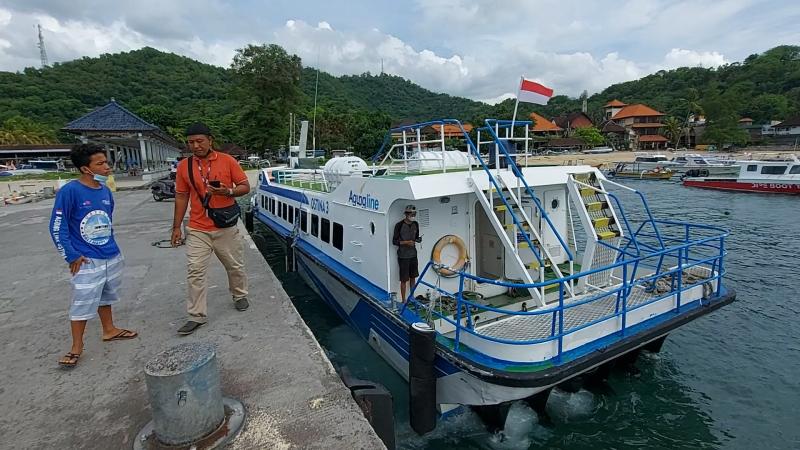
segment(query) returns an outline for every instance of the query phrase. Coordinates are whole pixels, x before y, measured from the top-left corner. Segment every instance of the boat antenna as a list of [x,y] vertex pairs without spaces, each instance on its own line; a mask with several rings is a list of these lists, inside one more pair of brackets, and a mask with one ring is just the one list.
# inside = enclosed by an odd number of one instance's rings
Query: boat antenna
[[314,102],[313,119],[312,144],[312,148],[315,153],[316,149],[316,143],[315,139],[316,135],[316,114],[317,104],[318,86],[320,67],[319,69],[320,61],[320,52],[318,46],[317,65],[315,88]]

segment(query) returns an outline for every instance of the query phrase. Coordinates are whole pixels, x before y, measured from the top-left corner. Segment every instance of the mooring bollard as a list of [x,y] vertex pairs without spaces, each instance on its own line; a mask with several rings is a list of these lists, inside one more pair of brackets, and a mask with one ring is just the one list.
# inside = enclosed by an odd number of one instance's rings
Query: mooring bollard
[[219,381],[219,375],[214,346],[207,343],[186,343],[171,348],[155,356],[145,366],[146,383],[148,389],[156,436],[162,443],[170,445],[180,445],[199,439],[211,433],[222,423],[224,416],[224,408]]
[[220,385],[219,370],[214,346],[209,343],[185,343],[169,348],[154,357],[145,364],[145,376],[153,419],[140,433],[134,448],[151,448],[155,446],[184,446],[203,440],[202,448],[213,448],[231,439],[240,429],[244,421],[244,408],[238,401],[222,397]]

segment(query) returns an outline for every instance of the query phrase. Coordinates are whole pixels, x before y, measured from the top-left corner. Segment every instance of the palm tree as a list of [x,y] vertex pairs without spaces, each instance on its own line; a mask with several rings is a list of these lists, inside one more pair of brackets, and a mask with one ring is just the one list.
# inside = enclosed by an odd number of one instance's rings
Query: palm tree
[[698,115],[705,115],[703,108],[700,104],[700,98],[698,90],[694,88],[689,88],[687,95],[687,98],[681,98],[678,100],[685,102],[687,111],[684,126],[684,130],[686,134],[686,138],[685,142],[687,148],[690,144],[690,125],[689,127],[690,120]]
[[663,123],[666,135],[672,144],[673,148],[677,148],[680,139],[683,131],[683,127],[681,123],[677,118],[673,117],[668,117]]

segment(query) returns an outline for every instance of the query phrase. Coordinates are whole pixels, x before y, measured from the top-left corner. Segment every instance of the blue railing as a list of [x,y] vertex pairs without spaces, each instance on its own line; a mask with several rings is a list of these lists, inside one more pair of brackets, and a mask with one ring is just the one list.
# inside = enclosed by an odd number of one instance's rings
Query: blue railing
[[[627,257],[612,264],[556,279],[534,283],[516,283],[483,278],[461,270],[456,272],[459,278],[457,292],[449,292],[426,281],[424,276],[436,265],[431,261],[427,263],[404,303],[401,313],[412,305],[418,313],[426,310],[430,317],[440,319],[454,327],[454,350],[459,353],[464,333],[491,342],[515,345],[529,345],[557,340],[557,353],[554,359],[557,363],[562,360],[564,338],[580,330],[615,317],[620,317],[621,327],[616,333],[621,337],[626,335],[628,328],[628,313],[675,294],[676,302],[673,312],[679,314],[685,304],[682,293],[693,287],[710,283],[711,290],[706,297],[722,292],[722,279],[725,274],[723,261],[726,254],[724,243],[727,231],[717,227],[662,220],[654,220],[653,224],[668,229],[678,227],[683,228],[682,237],[664,237],[662,242],[675,244],[640,255],[622,253]],[[558,303],[527,311],[512,310],[489,306],[469,300],[464,297],[465,280],[519,289],[537,289],[558,285]],[[516,316],[550,316],[550,334],[542,338],[513,340],[484,335],[475,330],[472,309],[493,312],[503,317]],[[586,297],[565,305],[565,291],[574,280],[607,270],[617,270],[621,273],[620,282],[600,292],[587,294]],[[612,296],[617,297],[614,310],[603,316],[565,329],[564,316],[575,308],[606,299]],[[454,314],[437,310],[434,301],[424,303],[415,297],[420,286],[427,287],[440,295],[456,299]],[[630,295],[634,288],[641,287],[646,290],[664,282],[669,286],[665,291],[651,295],[646,301],[630,306]],[[666,261],[674,261],[674,268],[664,271],[637,277],[637,272],[642,268],[657,267]],[[684,273],[689,273],[697,277],[692,283],[684,284]],[[696,267],[709,276],[694,274],[689,270]],[[696,237],[691,235],[701,233],[709,235]],[[654,264],[648,264],[648,260],[659,260]]]
[[[521,181],[527,194],[533,201],[541,215],[543,217],[553,233],[557,238],[561,246],[565,251],[569,261],[573,261],[573,256],[569,248],[547,214],[525,179],[516,162],[507,151],[504,145],[492,125],[494,125],[499,129],[511,128],[512,121],[503,121],[492,119],[485,119],[486,126],[480,129],[489,132],[495,142],[496,147],[504,156],[508,162],[508,166],[512,169],[513,174]],[[528,126],[533,123],[530,121],[519,121],[514,123],[521,126]],[[491,176],[490,169],[485,167],[486,172]],[[476,147],[475,152],[479,154]]]

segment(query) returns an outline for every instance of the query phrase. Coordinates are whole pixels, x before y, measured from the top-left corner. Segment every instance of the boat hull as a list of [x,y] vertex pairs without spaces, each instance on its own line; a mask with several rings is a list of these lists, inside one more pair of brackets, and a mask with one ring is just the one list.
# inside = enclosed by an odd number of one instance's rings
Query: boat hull
[[636,172],[614,172],[612,176],[616,178],[646,179],[663,180],[668,180],[672,178],[674,172],[657,172],[659,173],[647,172],[642,173]]
[[[593,351],[560,364],[533,371],[512,370],[474,362],[455,353],[452,348],[437,340],[435,367],[437,378],[437,400],[441,411],[446,411],[457,405],[492,405],[527,398],[640,348],[666,335],[674,329],[733,301],[735,294],[726,290],[722,295],[703,301],[701,305],[685,305],[693,310],[656,323],[642,323],[641,330],[629,329],[624,340],[609,336],[610,341],[602,346],[602,351]],[[390,309],[385,302],[367,295],[349,280],[322,262],[301,243],[286,248],[294,253],[298,273],[330,308],[334,311],[404,378],[408,381],[409,341],[409,325]],[[287,238],[290,232],[261,214],[256,213],[255,217],[281,238]]]
[[794,183],[777,183],[755,182],[742,182],[734,180],[699,180],[685,179],[683,182],[684,186],[721,190],[746,192],[765,193],[792,194],[796,195],[800,194],[800,184]]

